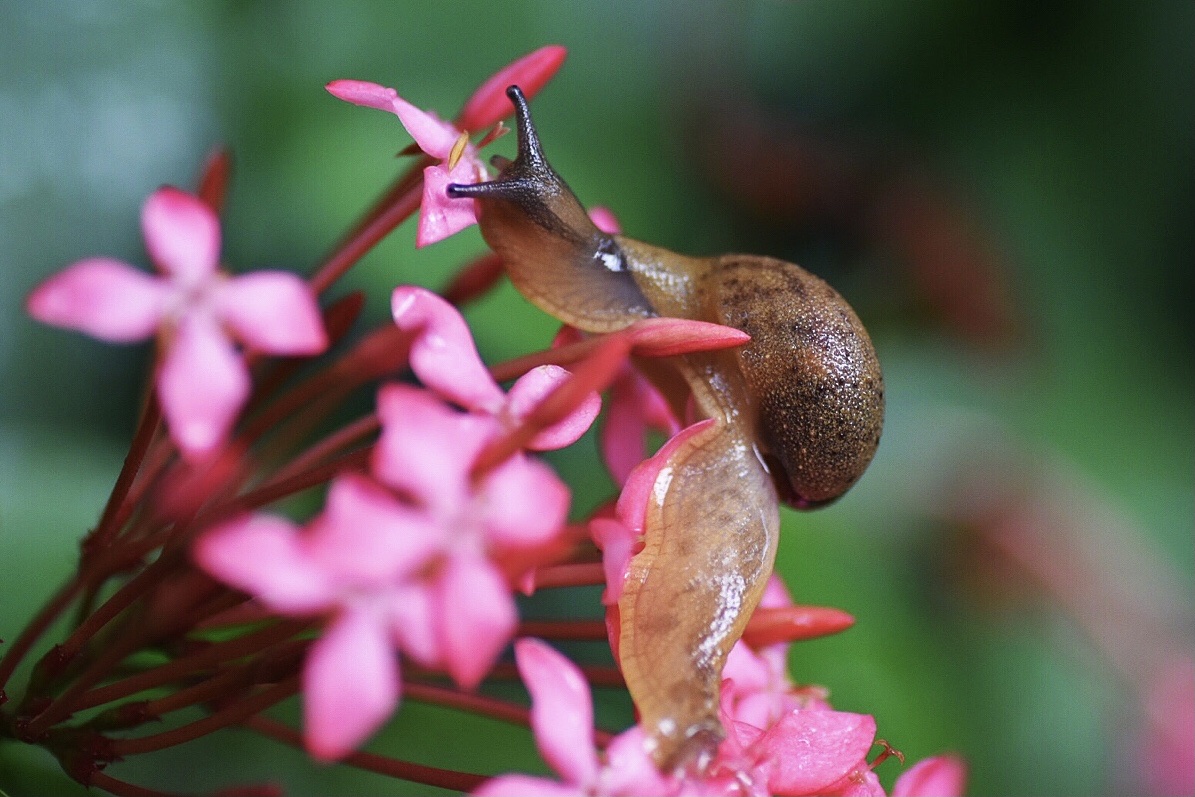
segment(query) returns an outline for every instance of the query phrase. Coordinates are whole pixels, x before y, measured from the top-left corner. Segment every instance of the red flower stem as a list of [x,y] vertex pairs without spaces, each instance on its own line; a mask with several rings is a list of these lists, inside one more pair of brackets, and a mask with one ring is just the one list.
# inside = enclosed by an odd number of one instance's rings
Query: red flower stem
[[601,338],[590,338],[582,341],[555,348],[520,356],[491,366],[489,370],[495,381],[502,382],[516,379],[536,367],[547,364],[566,366],[582,360],[592,354],[600,346]]
[[297,640],[279,646],[278,650],[270,652],[267,658],[252,661],[242,666],[227,669],[198,684],[182,689],[162,698],[145,702],[144,707],[147,717],[159,717],[172,712],[195,705],[220,700],[229,703],[234,702],[244,689],[255,684],[269,683],[280,679],[269,675],[295,677],[303,656],[309,644],[307,640]]
[[[79,697],[104,678],[129,655],[139,649],[149,639],[167,629],[143,615],[131,620],[134,626],[115,636],[114,643],[100,652],[61,694],[56,697],[28,723],[28,732],[33,739],[39,737],[55,724],[78,710],[76,702]],[[135,600],[148,592],[170,568],[171,561],[177,558],[170,552],[165,552],[155,563],[129,581],[111,598],[81,624],[54,653],[61,662],[70,662],[103,626],[116,617]],[[202,600],[211,584],[205,581],[200,583],[200,594],[196,600]],[[184,605],[180,599],[176,605]]]
[[630,352],[631,342],[629,336],[615,333],[604,338],[592,355],[574,370],[573,375],[552,389],[525,417],[522,423],[509,432],[486,445],[478,455],[471,470],[472,479],[479,479],[496,466],[527,445],[537,433],[561,420],[580,405],[590,393],[603,391],[615,377]]
[[[339,763],[384,775],[422,784],[463,792],[472,791],[489,779],[489,776],[432,767],[390,758],[367,752],[354,752],[342,759]],[[301,735],[296,731],[281,723],[258,714],[245,720],[243,726],[269,738],[299,749],[304,747]]]
[[311,623],[300,621],[284,621],[230,640],[210,644],[196,651],[149,670],[143,671],[118,681],[86,692],[76,701],[76,712],[128,697],[143,691],[178,681],[206,671],[219,665],[256,654],[305,630]]
[[0,660],[0,696],[4,695],[4,688],[14,671],[43,633],[48,629],[82,589],[82,583],[77,576],[61,587],[57,593],[43,605],[41,609],[27,625],[13,642]]
[[350,423],[325,437],[294,458],[272,476],[269,483],[285,481],[315,467],[341,450],[358,444],[378,432],[380,428],[380,422],[376,414],[370,414]]
[[535,573],[535,585],[537,589],[548,588],[601,585],[605,583],[605,577],[603,565],[599,563],[590,563],[560,564],[538,569]]
[[352,451],[285,479],[267,482],[256,489],[209,510],[196,518],[195,524],[201,528],[209,527],[215,523],[241,512],[252,510],[327,482],[340,471],[363,468],[368,463],[372,448],[365,448]]
[[549,639],[600,640],[605,641],[608,637],[607,627],[604,621],[570,620],[542,621],[526,620],[519,623],[517,636],[531,636]]
[[284,680],[233,701],[218,711],[198,721],[161,733],[143,737],[111,740],[111,750],[114,755],[121,757],[166,749],[203,736],[225,727],[237,724],[297,693],[300,681],[299,675],[295,675]]
[[308,281],[316,295],[322,294],[383,238],[418,209],[422,198],[422,170],[417,173],[417,179],[401,178],[366,215],[363,223],[357,226]]
[[122,525],[116,522],[121,508],[142,465],[162,418],[161,410],[155,391],[149,390],[142,413],[121,470],[96,527],[82,542],[83,566],[95,552],[107,546]]
[[[404,697],[421,702],[452,708],[489,717],[530,728],[530,712],[528,708],[494,698],[434,685],[406,681],[403,685]],[[595,729],[595,741],[604,747],[614,735],[608,732]]]
[[[589,684],[596,687],[608,687],[621,688],[625,687],[625,680],[616,666],[577,664]],[[521,680],[521,676],[518,672],[516,665],[509,663],[497,663],[491,671],[488,678],[496,680]]]

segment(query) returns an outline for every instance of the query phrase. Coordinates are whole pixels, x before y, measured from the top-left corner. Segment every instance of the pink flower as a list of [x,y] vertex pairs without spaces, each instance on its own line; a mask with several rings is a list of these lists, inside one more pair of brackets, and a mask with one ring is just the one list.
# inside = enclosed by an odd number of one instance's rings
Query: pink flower
[[[515,382],[508,394],[503,392],[480,359],[468,328],[459,311],[438,295],[418,287],[400,286],[392,294],[392,315],[398,327],[415,335],[409,355],[411,367],[422,383],[444,398],[470,411],[492,417],[504,431],[522,422],[535,405],[570,376],[566,369],[551,365],[534,368]],[[591,392],[572,412],[555,424],[539,432],[528,445],[534,450],[551,450],[574,443],[590,426],[600,410],[600,397]]]
[[304,666],[303,677],[305,741],[313,757],[334,761],[354,749],[392,713],[401,695],[396,648],[409,643],[406,622],[415,573],[426,566],[442,545],[441,530],[412,508],[404,506],[363,476],[346,474],[333,481],[324,511],[302,530],[282,518],[258,515],[233,520],[205,533],[192,551],[198,564],[215,577],[250,594],[270,610],[289,616],[329,615],[323,635],[311,645]]
[[384,428],[374,452],[373,470],[378,479],[410,499],[425,524],[439,528],[441,543],[434,566],[425,569],[407,618],[412,634],[411,655],[427,666],[444,668],[465,688],[476,686],[513,635],[517,620],[511,586],[550,551],[566,519],[570,492],[549,467],[518,452],[475,480],[470,469],[479,452],[500,430],[493,416],[456,411],[427,391],[395,383],[379,390],[378,411]]
[[925,759],[910,767],[897,778],[893,786],[892,797],[961,797],[965,788],[967,765],[960,759],[953,756],[938,756]]
[[493,778],[473,793],[478,795],[520,797],[579,795],[633,795],[644,797],[674,793],[675,784],[658,773],[647,751],[645,736],[637,726],[613,738],[603,757],[595,747],[591,696],[583,675],[569,660],[538,639],[522,639],[515,644],[516,664],[532,698],[531,723],[541,755],[562,778],[563,782],[529,776],[509,774]]
[[113,258],[91,258],[79,261],[39,285],[26,301],[29,314],[43,322],[77,330],[109,342],[129,342],[144,339],[157,332],[166,350],[156,377],[157,392],[172,437],[184,454],[193,457],[209,453],[223,441],[250,391],[250,376],[234,340],[250,349],[278,355],[310,355],[322,352],[328,343],[314,295],[295,274],[268,270],[230,278],[219,270],[220,228],[215,213],[201,200],[176,188],[164,187],[150,196],[143,207],[142,224],[147,250],[162,276],[152,276]]
[[327,84],[327,90],[341,100],[394,113],[422,151],[440,162],[424,169],[424,190],[416,246],[422,247],[450,236],[477,222],[473,200],[449,198],[446,189],[449,184],[470,184],[484,181],[487,177],[486,168],[469,136],[470,131],[489,127],[514,110],[503,92],[509,84],[520,84],[530,97],[547,82],[563,62],[566,52],[561,46],[548,46],[535,51],[505,67],[483,84],[464,107],[458,124],[444,121],[433,112],[421,110],[398,95],[395,90],[372,82],[341,79]]

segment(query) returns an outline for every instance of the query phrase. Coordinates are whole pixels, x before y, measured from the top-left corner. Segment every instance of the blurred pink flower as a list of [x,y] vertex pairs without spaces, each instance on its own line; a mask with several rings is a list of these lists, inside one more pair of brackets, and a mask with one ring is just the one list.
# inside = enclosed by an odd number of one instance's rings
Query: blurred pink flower
[[674,793],[674,784],[658,772],[647,750],[645,736],[637,726],[614,738],[602,757],[595,746],[591,695],[583,675],[572,662],[540,640],[522,638],[515,645],[517,667],[531,695],[531,723],[541,755],[562,778],[563,782],[538,777],[510,774],[491,779],[473,793],[493,797],[521,797],[577,795],[598,795],[647,797]]
[[324,510],[302,531],[284,519],[261,514],[233,520],[209,531],[196,542],[193,554],[199,565],[213,576],[254,596],[263,606],[287,616],[330,615],[323,633],[310,647],[303,669],[305,743],[313,757],[334,761],[352,751],[392,713],[401,695],[396,648],[407,642],[405,621],[414,576],[442,548],[443,531],[415,510],[400,503],[364,476],[346,473],[332,483]]
[[304,282],[292,273],[265,270],[231,278],[219,270],[220,228],[215,212],[200,199],[178,189],[164,186],[149,197],[142,210],[142,224],[147,250],[162,276],[149,275],[124,262],[107,258],[89,258],[75,263],[37,286],[26,302],[29,314],[43,322],[77,330],[110,342],[132,342],[159,333],[165,352],[155,382],[170,434],[186,456],[206,455],[222,442],[250,391],[250,376],[233,340],[253,350],[280,355],[311,355],[323,351],[328,344],[316,300]]

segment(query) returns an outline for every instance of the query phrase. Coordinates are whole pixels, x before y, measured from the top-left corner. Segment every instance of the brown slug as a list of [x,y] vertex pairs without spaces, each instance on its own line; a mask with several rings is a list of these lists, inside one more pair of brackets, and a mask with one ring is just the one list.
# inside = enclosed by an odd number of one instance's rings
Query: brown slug
[[476,199],[482,236],[501,257],[513,284],[528,300],[565,323],[592,333],[613,332],[646,317],[667,316],[715,322],[747,331],[752,340],[741,348],[639,363],[681,416],[690,392],[699,417],[716,421],[678,447],[658,476],[647,511],[642,551],[634,556],[618,606],[621,620],[620,657],[624,676],[660,767],[704,766],[725,734],[718,717],[721,674],[729,649],[738,641],[771,573],[779,529],[778,500],[800,509],[824,505],[850,489],[872,460],[881,432],[885,399],[880,368],[868,334],[847,302],[825,282],[794,264],[751,254],[693,258],[597,229],[572,191],[545,160],[523,93],[514,85],[507,92],[517,112],[518,152],[516,160],[494,159],[501,173],[491,182],[449,186],[450,196]]

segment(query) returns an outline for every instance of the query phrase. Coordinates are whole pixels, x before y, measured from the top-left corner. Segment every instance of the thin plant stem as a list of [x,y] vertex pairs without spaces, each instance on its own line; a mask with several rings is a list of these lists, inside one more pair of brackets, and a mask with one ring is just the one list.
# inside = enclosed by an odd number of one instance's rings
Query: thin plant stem
[[[464,792],[472,791],[490,778],[488,776],[427,766],[366,752],[354,752],[340,759],[339,763],[388,776],[432,786]],[[242,722],[244,727],[289,746],[303,749],[303,740],[299,733],[282,723],[258,714]]]

